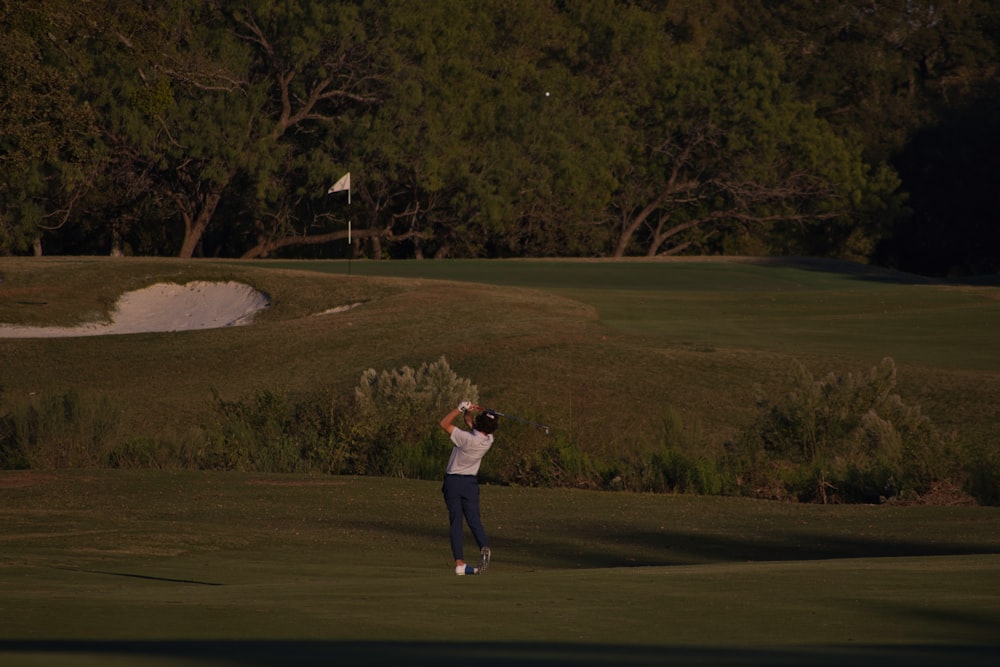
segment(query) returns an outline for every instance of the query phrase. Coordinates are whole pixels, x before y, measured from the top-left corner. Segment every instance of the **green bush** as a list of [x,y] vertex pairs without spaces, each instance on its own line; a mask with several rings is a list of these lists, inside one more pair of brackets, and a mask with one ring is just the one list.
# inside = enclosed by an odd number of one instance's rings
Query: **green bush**
[[47,395],[7,416],[4,420],[4,456],[6,466],[48,469],[101,467],[106,464],[108,454],[114,446],[119,433],[121,412],[105,397],[94,398],[82,396],[75,389],[60,395]]
[[974,497],[979,504],[991,506],[1000,506],[1000,448],[993,444],[985,444],[982,448],[971,455],[966,470],[965,490]]
[[134,469],[161,469],[190,467],[184,465],[186,458],[183,451],[169,441],[164,441],[151,438],[136,438],[123,441],[115,445],[108,454],[107,461],[108,465],[113,468]]
[[[28,463],[14,436],[15,431],[13,416],[0,410],[0,469],[19,469],[28,467]],[[3,388],[0,384],[0,408],[3,408]]]
[[388,475],[398,477],[414,479],[436,479],[442,476],[449,450],[443,443],[443,438],[433,437],[427,437],[418,441],[402,441],[388,451]]
[[437,477],[443,468],[442,454],[446,457],[448,450],[439,434],[438,419],[463,400],[478,401],[478,388],[469,380],[458,376],[450,367],[444,356],[436,362],[422,365],[416,369],[406,366],[398,369],[377,371],[371,367],[362,374],[355,389],[355,402],[339,433],[355,454],[355,472],[359,474],[388,475],[417,478]]
[[724,488],[724,478],[717,459],[671,447],[665,447],[660,450],[645,455],[623,460],[613,468],[614,473],[606,485],[610,490],[624,489],[642,492],[717,495],[722,493]]
[[759,399],[760,417],[740,438],[739,451],[729,462],[730,467],[742,470],[750,484],[740,488],[755,495],[765,488],[769,497],[784,496],[812,502],[875,502],[899,496],[916,497],[928,491],[933,483],[955,474],[951,444],[916,407],[906,405],[896,393],[896,368],[892,359],[887,358],[866,373],[830,374],[818,380],[797,363],[788,376],[787,390],[774,401],[766,397]]
[[401,413],[405,416],[412,416],[422,410],[429,411],[433,414],[453,407],[463,400],[478,401],[478,389],[470,380],[459,377],[450,367],[443,355],[438,361],[430,364],[424,363],[417,369],[405,366],[400,369],[377,371],[371,367],[363,373],[355,390],[355,395],[358,413],[378,419],[383,415]]
[[268,390],[263,390],[248,399],[225,401],[216,396],[216,423],[207,429],[205,445],[196,458],[199,468],[282,473],[308,471],[316,461],[317,453],[324,450],[323,438],[328,430],[322,415],[320,396],[316,395],[296,399]]
[[[525,486],[591,488],[599,488],[603,485],[600,470],[593,460],[574,443],[559,436],[554,436],[541,440],[536,440],[533,446],[519,449],[515,459],[507,458],[507,465],[502,468],[495,465],[490,465],[489,470],[497,481]],[[514,433],[504,434],[505,440],[503,447],[507,447],[509,441],[514,440]]]
[[[313,471],[332,474],[387,475],[413,478],[439,477],[447,451],[436,425],[440,416],[463,400],[478,400],[478,391],[467,379],[457,377],[443,356],[439,361],[413,369],[409,367],[379,372],[369,368],[361,375],[352,403],[317,391],[295,397],[268,390],[234,401],[223,401],[216,395],[215,421],[206,427],[203,446],[193,455],[197,466],[208,469],[280,472]],[[136,459],[142,452],[122,452]]]

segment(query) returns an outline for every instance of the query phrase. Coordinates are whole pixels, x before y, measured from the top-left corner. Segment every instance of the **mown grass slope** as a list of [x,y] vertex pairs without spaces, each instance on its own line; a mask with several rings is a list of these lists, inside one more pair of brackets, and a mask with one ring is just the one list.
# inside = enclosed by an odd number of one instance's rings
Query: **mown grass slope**
[[[795,361],[817,373],[865,370],[887,356],[897,361],[900,393],[961,440],[978,444],[1000,441],[994,406],[1000,403],[1000,288],[943,284],[861,266],[819,262],[639,261],[269,262],[265,263],[89,258],[0,259],[0,322],[66,324],[106,313],[120,293],[160,281],[241,280],[271,295],[272,307],[250,328],[82,339],[28,340],[0,339],[0,380],[8,406],[71,387],[95,391],[119,401],[136,427],[181,438],[205,419],[213,390],[230,399],[264,388],[290,392],[324,387],[349,395],[362,370],[413,366],[446,356],[453,369],[478,385],[484,401],[501,410],[551,424],[594,451],[632,447],[659,438],[663,416],[670,410],[712,444],[731,438],[754,416],[754,394],[776,390]],[[357,305],[343,314],[317,315],[343,305]]]

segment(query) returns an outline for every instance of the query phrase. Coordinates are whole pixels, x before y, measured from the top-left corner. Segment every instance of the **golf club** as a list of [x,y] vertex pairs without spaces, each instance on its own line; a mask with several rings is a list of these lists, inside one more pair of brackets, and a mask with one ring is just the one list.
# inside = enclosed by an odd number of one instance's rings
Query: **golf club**
[[473,404],[472,409],[481,411],[490,410],[498,416],[509,419],[532,426],[541,430],[548,436],[550,433],[550,427],[546,425],[535,422],[515,416],[500,412],[494,409],[487,408]]

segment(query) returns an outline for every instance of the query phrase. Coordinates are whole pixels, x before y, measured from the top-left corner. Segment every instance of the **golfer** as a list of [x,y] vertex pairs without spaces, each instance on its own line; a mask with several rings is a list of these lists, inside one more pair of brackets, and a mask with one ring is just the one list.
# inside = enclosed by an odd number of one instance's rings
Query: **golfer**
[[[471,424],[469,412],[479,408],[464,400],[458,407],[447,414],[440,422],[441,427],[448,433],[454,446],[448,464],[442,490],[449,515],[450,527],[450,540],[457,575],[476,574],[485,574],[490,561],[491,552],[488,539],[481,521],[478,473],[481,461],[493,444],[493,434],[498,424],[498,415],[490,410],[482,410]],[[464,559],[463,530],[463,516],[480,548],[480,557],[478,567],[467,565]],[[464,420],[469,430],[458,429],[452,422],[461,412],[464,416]]]

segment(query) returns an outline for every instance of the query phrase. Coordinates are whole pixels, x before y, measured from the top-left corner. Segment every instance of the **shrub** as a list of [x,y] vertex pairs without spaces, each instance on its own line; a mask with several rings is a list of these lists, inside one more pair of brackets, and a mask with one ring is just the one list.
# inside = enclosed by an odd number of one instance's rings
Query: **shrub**
[[706,455],[682,451],[676,448],[666,447],[661,450],[625,461],[615,469],[615,475],[610,480],[608,487],[612,489],[621,488],[643,492],[715,495],[721,494],[724,488],[723,479],[718,460]]
[[[0,469],[18,469],[28,467],[28,463],[18,445],[14,435],[15,431],[13,416],[0,411]],[[3,388],[0,384],[0,408],[3,408]]]
[[114,446],[108,454],[107,461],[108,465],[113,468],[142,469],[159,469],[175,467],[179,467],[183,457],[169,442],[161,441],[151,438],[135,438],[121,442]]
[[94,398],[81,396],[77,391],[72,390],[64,394],[42,396],[37,402],[14,412],[6,420],[9,433],[6,437],[5,457],[8,465],[13,463],[18,467],[43,468],[75,468],[98,467],[106,463],[108,452],[113,448],[120,426],[119,412],[106,397]]
[[554,436],[541,440],[535,440],[534,446],[519,448],[513,461],[508,457],[504,468],[496,465],[489,466],[489,470],[497,481],[527,486],[587,488],[598,488],[603,486],[602,475],[597,464],[574,443],[559,436]]
[[[408,367],[379,372],[369,368],[362,374],[352,402],[318,392],[292,396],[268,390],[234,401],[223,401],[216,394],[215,421],[205,428],[204,444],[192,457],[199,468],[269,472],[315,471],[333,474],[385,475],[418,478],[438,477],[442,466],[442,453],[446,453],[436,429],[438,416],[464,399],[478,400],[478,391],[467,379],[457,377],[444,358],[414,370]],[[138,460],[146,453],[134,447],[118,453],[121,460]]]
[[[830,374],[818,381],[800,364],[795,365],[788,377],[788,389],[775,400],[759,399],[760,416],[740,440],[741,453],[731,458],[730,465],[746,472],[753,489],[774,488],[776,482],[783,486],[786,494],[804,501],[876,502],[899,495],[919,495],[927,491],[935,481],[953,474],[949,462],[950,445],[918,407],[907,406],[896,393],[896,368],[892,359],[886,358],[867,373]],[[775,461],[784,462],[786,466],[774,466]]]
[[285,473],[307,471],[313,454],[319,447],[318,441],[323,435],[322,420],[316,418],[317,397],[306,397],[296,400],[269,390],[263,390],[248,399],[225,401],[216,396],[216,423],[208,429],[204,449],[196,456],[199,467],[211,469]]
[[439,438],[431,437],[426,437],[418,441],[402,441],[388,451],[387,474],[391,476],[416,479],[437,479],[443,474],[445,461],[449,451],[443,446]]
[[970,456],[970,460],[967,466],[965,487],[967,492],[974,497],[980,505],[1000,506],[1000,448],[987,444]]
[[354,465],[358,474],[388,475],[419,478],[437,477],[442,467],[441,452],[448,452],[440,445],[441,437],[437,424],[440,417],[463,400],[478,401],[478,388],[467,379],[459,377],[450,367],[444,356],[436,362],[422,365],[416,369],[406,366],[398,369],[377,371],[371,367],[362,373],[355,391],[355,402],[351,413],[342,426],[340,434],[355,454]]

